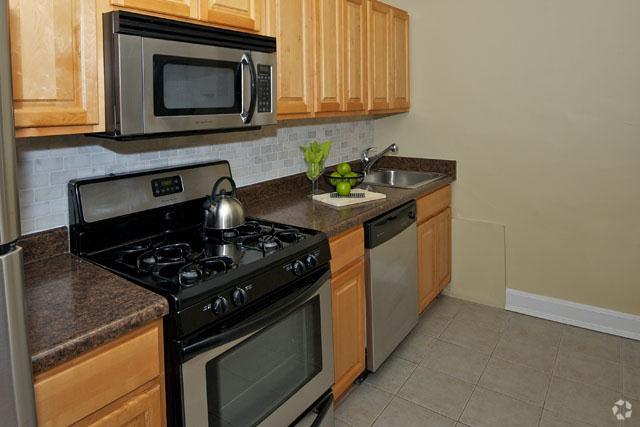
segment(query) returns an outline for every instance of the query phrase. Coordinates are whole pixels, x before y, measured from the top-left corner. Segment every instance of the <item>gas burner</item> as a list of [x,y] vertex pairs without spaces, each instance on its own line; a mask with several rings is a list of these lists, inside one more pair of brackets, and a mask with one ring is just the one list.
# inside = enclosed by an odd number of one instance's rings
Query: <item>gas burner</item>
[[125,256],[133,254],[142,252],[143,251],[147,251],[153,247],[153,240],[146,240],[144,241],[138,242],[122,247],[117,250],[117,254],[121,256]]
[[149,272],[153,269],[169,265],[182,263],[186,262],[191,252],[191,246],[186,243],[179,243],[160,246],[145,252],[138,256],[136,263],[137,268],[142,271]]
[[185,265],[178,270],[178,279],[181,286],[185,287],[189,287],[212,276],[226,272],[237,267],[231,258],[223,256],[216,257],[209,257],[201,259]]
[[275,232],[274,235],[280,240],[284,242],[289,244],[297,242],[302,240],[306,237],[298,230],[294,228],[289,228],[291,229],[287,229]]

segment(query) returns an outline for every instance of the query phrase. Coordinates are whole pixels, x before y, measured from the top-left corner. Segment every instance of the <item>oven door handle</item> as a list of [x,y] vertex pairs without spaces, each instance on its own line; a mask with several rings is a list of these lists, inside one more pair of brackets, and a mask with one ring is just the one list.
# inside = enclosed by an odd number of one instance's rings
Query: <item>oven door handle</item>
[[314,295],[330,278],[330,270],[328,269],[319,277],[314,279],[313,284],[289,295],[270,306],[268,310],[264,310],[240,323],[231,328],[225,330],[220,333],[196,342],[192,344],[180,345],[180,354],[183,362],[208,349],[225,344],[239,338],[248,336],[268,326],[277,322],[286,317],[294,311],[303,303]]
[[[244,124],[250,123],[254,113],[256,101],[256,74],[255,67],[250,54],[246,53],[242,57],[240,62],[241,68],[242,83],[241,94],[241,105],[242,110],[240,116]],[[245,77],[245,70],[248,66],[250,75],[248,87]],[[245,99],[248,91],[250,98],[248,108],[245,108],[246,104]]]

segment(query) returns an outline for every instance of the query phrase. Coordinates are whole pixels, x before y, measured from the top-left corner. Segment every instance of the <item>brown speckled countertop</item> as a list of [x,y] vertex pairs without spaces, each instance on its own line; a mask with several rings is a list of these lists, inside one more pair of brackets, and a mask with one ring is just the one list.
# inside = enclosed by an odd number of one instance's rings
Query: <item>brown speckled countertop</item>
[[386,199],[338,209],[313,201],[308,197],[310,183],[303,174],[277,180],[278,185],[274,187],[274,181],[244,187],[239,190],[239,197],[244,203],[246,215],[276,222],[324,231],[330,238],[403,204],[428,194],[453,182],[456,175],[456,161],[394,157],[384,157],[378,164],[376,169],[397,169],[439,172],[447,174],[447,178],[413,189],[404,189],[376,186],[371,188],[373,191],[386,194]]
[[159,319],[168,313],[168,305],[166,299],[88,262],[69,254],[60,254],[47,259],[41,259],[26,263],[25,270],[27,322],[34,375],[40,373],[121,336],[134,329],[154,320]]

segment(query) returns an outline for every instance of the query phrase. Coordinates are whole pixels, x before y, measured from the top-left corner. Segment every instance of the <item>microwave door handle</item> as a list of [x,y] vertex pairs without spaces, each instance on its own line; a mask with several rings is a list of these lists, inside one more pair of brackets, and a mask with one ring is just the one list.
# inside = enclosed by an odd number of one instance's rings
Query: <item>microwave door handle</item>
[[[240,61],[241,67],[242,84],[241,93],[241,118],[244,124],[250,123],[255,110],[256,98],[256,71],[252,60],[250,54],[244,53]],[[246,78],[246,69],[249,68],[249,82]],[[250,97],[247,103],[247,95]]]

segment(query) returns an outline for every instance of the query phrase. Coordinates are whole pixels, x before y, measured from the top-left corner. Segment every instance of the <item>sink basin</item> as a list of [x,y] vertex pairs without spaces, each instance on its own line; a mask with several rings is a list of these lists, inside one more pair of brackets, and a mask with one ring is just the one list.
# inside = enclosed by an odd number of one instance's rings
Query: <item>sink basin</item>
[[386,170],[384,171],[378,171],[369,173],[364,179],[363,184],[401,188],[416,188],[423,185],[445,178],[445,174],[430,172],[425,172],[398,170]]

